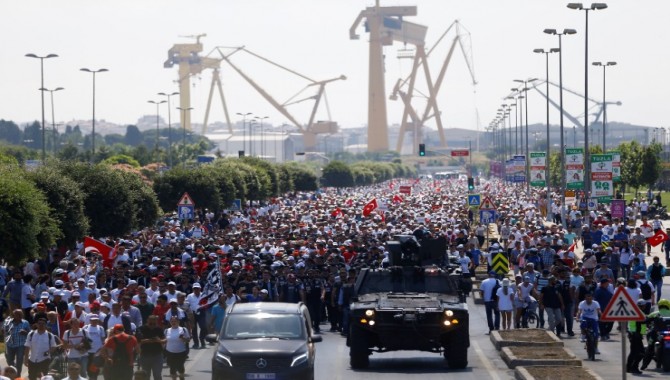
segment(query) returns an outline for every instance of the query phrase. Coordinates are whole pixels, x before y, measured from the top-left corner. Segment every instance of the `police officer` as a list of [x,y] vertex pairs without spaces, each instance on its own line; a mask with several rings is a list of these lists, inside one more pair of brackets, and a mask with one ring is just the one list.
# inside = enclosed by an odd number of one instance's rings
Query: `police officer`
[[324,282],[322,278],[318,276],[318,272],[314,267],[308,270],[308,277],[305,282],[305,294],[306,304],[312,321],[313,329],[316,333],[320,333],[321,311],[325,296],[326,291]]
[[[627,373],[639,374],[643,373],[638,368],[640,362],[644,356],[645,350],[643,339],[647,332],[646,321],[630,321],[628,324],[628,336],[631,345],[630,352],[627,359]],[[637,301],[639,307],[643,308],[645,304],[644,300],[641,299]]]
[[[648,344],[640,370],[645,370],[654,357],[655,351],[655,346],[659,330],[663,326],[657,326],[658,321],[658,317],[670,317],[670,301],[666,299],[661,299],[658,303],[658,311],[649,314],[646,321],[653,323],[653,330],[648,333]],[[656,366],[660,365],[658,362]],[[641,307],[643,311],[645,310]]]

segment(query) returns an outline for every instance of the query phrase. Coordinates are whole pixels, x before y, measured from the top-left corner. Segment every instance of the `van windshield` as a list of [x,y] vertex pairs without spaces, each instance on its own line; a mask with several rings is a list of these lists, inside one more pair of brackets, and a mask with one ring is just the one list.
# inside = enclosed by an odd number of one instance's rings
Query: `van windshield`
[[227,339],[243,339],[266,338],[295,339],[304,339],[304,327],[302,323],[302,319],[297,315],[293,314],[276,314],[264,313],[246,314],[243,313],[239,314],[230,314],[226,320],[222,329],[222,338]]

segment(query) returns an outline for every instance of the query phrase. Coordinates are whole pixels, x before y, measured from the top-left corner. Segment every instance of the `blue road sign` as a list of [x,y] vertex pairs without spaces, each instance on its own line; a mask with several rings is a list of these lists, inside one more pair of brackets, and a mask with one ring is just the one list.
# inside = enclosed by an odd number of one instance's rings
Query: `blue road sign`
[[495,210],[480,210],[480,217],[479,219],[482,224],[488,224],[493,223],[495,222],[497,218],[497,214]]
[[469,206],[479,206],[481,203],[481,198],[480,194],[472,194],[468,195],[468,202]]
[[179,205],[178,207],[178,211],[179,219],[182,220],[193,220],[194,218],[194,206],[184,205]]
[[241,211],[242,208],[241,199],[234,199],[230,205],[229,208],[229,210],[234,211]]

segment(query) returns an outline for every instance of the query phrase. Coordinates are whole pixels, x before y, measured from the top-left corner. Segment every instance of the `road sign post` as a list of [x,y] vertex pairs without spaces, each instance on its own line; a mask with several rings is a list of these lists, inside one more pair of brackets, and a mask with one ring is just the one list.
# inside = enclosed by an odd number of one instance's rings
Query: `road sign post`
[[624,322],[620,324],[622,348],[622,379],[626,379],[627,370],[626,365],[626,322],[631,321],[644,321],[646,318],[644,314],[639,308],[625,289],[623,285],[617,287],[611,300],[605,308],[601,315],[601,321],[613,322],[615,321]]
[[469,194],[468,197],[468,202],[469,206],[473,206],[478,207],[481,205],[481,198],[480,194]]
[[180,199],[177,205],[178,207],[178,215],[179,219],[183,221],[194,220],[194,213],[195,205],[192,199],[189,194],[185,192]]

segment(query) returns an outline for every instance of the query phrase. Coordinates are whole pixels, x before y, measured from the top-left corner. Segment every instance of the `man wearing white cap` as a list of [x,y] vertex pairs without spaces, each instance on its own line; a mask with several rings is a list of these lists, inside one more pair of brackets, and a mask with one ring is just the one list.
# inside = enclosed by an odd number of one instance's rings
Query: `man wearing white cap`
[[[204,348],[206,347],[205,338],[208,332],[207,329],[207,311],[200,308],[200,302],[203,297],[200,283],[196,282],[192,285],[193,292],[186,297],[190,309],[194,316],[194,322],[192,327],[193,349]],[[200,347],[198,344],[198,339],[200,342]],[[201,330],[198,332],[198,327]]]

